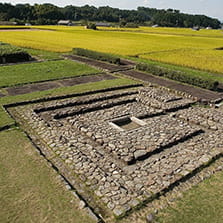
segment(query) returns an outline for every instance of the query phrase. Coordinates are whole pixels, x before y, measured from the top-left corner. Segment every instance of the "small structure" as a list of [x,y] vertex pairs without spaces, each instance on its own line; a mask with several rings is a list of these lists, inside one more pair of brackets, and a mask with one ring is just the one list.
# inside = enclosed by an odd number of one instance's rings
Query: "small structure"
[[95,24],[96,26],[101,27],[111,27],[111,24],[109,23],[99,22]]
[[212,30],[212,27],[208,27],[210,26],[206,27],[207,30]]
[[73,26],[73,24],[71,20],[59,20],[58,23],[58,25]]
[[17,25],[17,22],[5,21],[0,21],[0,25]]
[[192,29],[192,30],[197,31],[201,30],[200,29],[200,27],[198,26],[194,26]]
[[156,24],[151,27],[156,28],[158,27],[158,24]]

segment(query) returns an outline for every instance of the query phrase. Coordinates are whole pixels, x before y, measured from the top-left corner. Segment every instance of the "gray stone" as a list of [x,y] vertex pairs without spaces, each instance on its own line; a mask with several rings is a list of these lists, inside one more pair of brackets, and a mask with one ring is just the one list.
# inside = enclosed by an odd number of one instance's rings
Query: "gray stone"
[[147,223],[152,223],[154,220],[154,215],[152,214],[150,214],[146,216],[146,219]]
[[121,208],[116,208],[113,210],[113,214],[114,213],[116,217],[120,217],[124,215],[125,211]]
[[84,210],[86,211],[93,221],[98,222],[100,222],[100,220],[93,212],[89,207],[86,207]]
[[79,204],[79,208],[82,209],[86,207],[86,203],[82,200],[80,200]]
[[137,160],[142,157],[146,155],[147,153],[147,151],[145,150],[137,150],[134,152],[134,156],[136,160]]

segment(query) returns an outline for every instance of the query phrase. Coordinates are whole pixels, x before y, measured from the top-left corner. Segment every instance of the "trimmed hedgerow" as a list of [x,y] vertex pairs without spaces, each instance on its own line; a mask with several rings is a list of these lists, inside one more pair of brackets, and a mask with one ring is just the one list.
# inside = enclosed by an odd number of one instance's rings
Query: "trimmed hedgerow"
[[154,75],[159,76],[165,77],[173,80],[185,83],[203,88],[211,90],[215,90],[217,89],[219,84],[218,81],[212,80],[207,78],[190,76],[190,75],[181,71],[172,70],[162,67],[154,65],[151,65],[143,63],[140,63],[136,65],[136,69],[150,73]]
[[20,48],[12,46],[8,44],[0,43],[0,64],[7,63],[11,63],[22,62],[31,60],[31,57],[27,52]]
[[80,48],[74,48],[73,51],[74,54],[81,56],[83,56],[98,60],[105,61],[110,62],[108,63],[120,64],[120,58],[114,56],[106,53],[103,53],[99,52],[86,49]]

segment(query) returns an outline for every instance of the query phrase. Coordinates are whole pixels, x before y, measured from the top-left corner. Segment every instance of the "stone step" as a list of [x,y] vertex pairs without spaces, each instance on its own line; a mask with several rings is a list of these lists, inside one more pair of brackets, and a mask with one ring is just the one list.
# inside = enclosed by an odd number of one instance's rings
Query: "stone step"
[[64,108],[82,105],[92,104],[97,102],[104,101],[111,99],[115,99],[121,97],[132,95],[134,95],[138,93],[138,90],[131,90],[131,89],[127,91],[116,91],[104,94],[101,94],[93,96],[89,99],[90,98],[85,96],[79,97],[71,98],[63,100],[52,102],[45,103],[45,105],[43,106],[41,106],[34,110],[36,113],[40,113],[44,112],[53,111],[60,109],[64,109]]

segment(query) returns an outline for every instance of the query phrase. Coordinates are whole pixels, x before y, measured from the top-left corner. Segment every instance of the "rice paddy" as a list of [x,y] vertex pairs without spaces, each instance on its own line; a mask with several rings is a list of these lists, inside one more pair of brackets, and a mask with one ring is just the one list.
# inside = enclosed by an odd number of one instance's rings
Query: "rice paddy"
[[88,30],[83,27],[43,26],[33,26],[31,30],[22,30],[14,31],[10,30],[0,31],[0,41],[9,43],[17,46],[51,51],[56,52],[67,52],[76,47],[89,49],[109,53],[126,56],[138,56],[141,58],[169,63],[217,73],[223,73],[223,51],[215,49],[223,46],[223,34],[222,30],[206,30],[194,31],[190,29],[170,28],[152,28],[142,27],[134,29],[103,28],[96,31],[92,30]]

